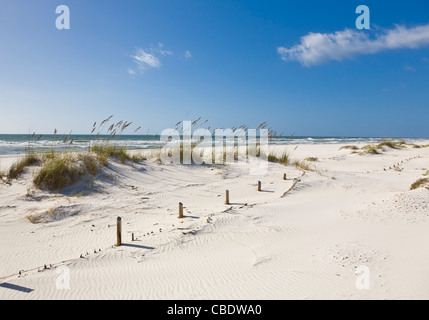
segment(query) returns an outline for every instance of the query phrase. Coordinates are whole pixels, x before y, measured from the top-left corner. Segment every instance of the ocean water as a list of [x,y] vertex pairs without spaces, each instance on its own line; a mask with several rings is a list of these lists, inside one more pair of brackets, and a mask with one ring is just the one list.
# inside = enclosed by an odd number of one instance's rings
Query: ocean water
[[[72,135],[64,142],[66,136],[56,135],[44,135],[37,141],[38,136],[9,134],[0,134],[0,155],[15,154],[25,153],[29,150],[36,152],[45,152],[54,149],[57,151],[69,150],[70,151],[86,151],[90,145],[98,141],[109,140],[110,136],[78,135]],[[270,145],[277,145],[318,144],[348,144],[361,142],[362,143],[375,143],[384,140],[392,140],[387,138],[372,137],[327,137],[295,136],[293,137],[277,137],[270,140]],[[113,142],[123,146],[129,149],[152,149],[161,147],[165,144],[159,140],[159,136],[153,135],[123,135],[113,138]],[[395,138],[396,141],[403,140],[410,143],[425,140],[417,138]]]

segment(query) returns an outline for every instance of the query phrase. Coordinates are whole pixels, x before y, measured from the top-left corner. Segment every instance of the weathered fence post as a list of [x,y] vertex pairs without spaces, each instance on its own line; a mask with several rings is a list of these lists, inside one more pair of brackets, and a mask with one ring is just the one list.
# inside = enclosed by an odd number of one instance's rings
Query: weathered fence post
[[261,181],[258,181],[258,191],[260,192],[262,189],[261,185]]
[[228,205],[230,204],[229,199],[229,190],[226,190],[226,195],[224,196],[226,196],[225,200],[225,204]]
[[178,218],[181,219],[183,218],[183,205],[180,201],[179,206],[179,214]]
[[121,217],[118,217],[117,220],[117,246],[121,246],[121,242],[122,226],[122,221]]

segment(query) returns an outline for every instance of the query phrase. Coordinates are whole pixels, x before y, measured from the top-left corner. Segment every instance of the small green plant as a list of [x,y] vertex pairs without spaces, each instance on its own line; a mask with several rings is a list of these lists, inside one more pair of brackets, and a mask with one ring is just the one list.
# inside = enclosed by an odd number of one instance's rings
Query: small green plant
[[309,157],[303,160],[310,162],[314,162],[318,161],[318,158],[316,157]]
[[377,146],[377,149],[381,149],[382,147],[386,147],[394,149],[398,149],[402,148],[406,146],[406,143],[403,141],[399,142],[389,141],[382,141],[384,142],[380,142]]
[[124,147],[120,147],[118,151],[117,155],[120,160],[121,163],[124,164],[125,164],[126,160],[131,160],[131,158],[126,151]]
[[340,148],[340,150],[347,149],[352,150],[352,155],[353,153],[368,154],[379,154],[385,151],[385,149],[383,148],[400,149],[405,148],[409,146],[415,148],[420,148],[425,146],[421,146],[413,144],[409,144],[404,141],[382,141],[375,145],[367,145],[361,148],[356,147],[358,146],[352,145],[347,145]]
[[410,190],[414,190],[424,186],[429,182],[429,178],[420,178],[411,185]]
[[290,161],[290,157],[288,153],[284,152],[286,153],[283,153],[279,160],[280,165],[281,164],[288,165]]
[[43,218],[43,215],[41,214],[34,214],[32,215],[27,215],[26,218],[33,224],[37,224],[41,222]]
[[363,149],[362,154],[380,154],[379,149],[378,150],[377,146],[371,145],[367,145],[361,148]]
[[353,145],[347,145],[342,147],[338,150],[341,150],[348,149],[353,150],[358,150],[359,148],[357,146]]
[[53,207],[46,211],[37,213],[36,214],[28,215],[26,217],[31,223],[35,224],[46,223],[54,221],[57,221],[65,218],[63,210],[62,209]]
[[34,185],[40,189],[44,188],[50,190],[60,190],[64,187],[71,185],[77,182],[85,175],[86,171],[84,166],[80,165],[72,155],[68,154],[63,154],[45,162],[40,170],[33,180]]
[[90,149],[90,151],[95,153],[100,161],[106,166],[108,162],[108,158],[111,157],[115,157],[119,159],[122,164],[124,164],[128,160],[132,160],[131,156],[128,154],[124,146],[120,146],[112,143],[106,142],[102,143],[97,143],[93,145]]
[[40,159],[33,153],[28,153],[21,159],[17,162],[12,165],[9,170],[7,174],[7,179],[9,182],[14,179],[16,179],[19,175],[23,173],[24,169],[29,166],[39,163]]
[[268,157],[268,161],[271,162],[278,162],[278,160],[277,156],[273,155],[274,154],[269,154]]
[[314,171],[306,161],[300,161],[296,160],[292,163],[295,167],[295,168],[300,170],[307,171]]
[[132,164],[133,163],[139,163],[143,161],[145,161],[148,159],[143,156],[139,154],[133,154],[131,157]]
[[83,153],[85,154],[80,154],[78,157],[82,162],[85,167],[87,173],[93,176],[95,176],[100,168],[100,162],[93,154],[89,153]]
[[51,147],[51,150],[47,152],[43,153],[42,158],[43,162],[45,162],[53,159],[57,156],[57,152],[53,149]]
[[280,157],[274,156],[276,155],[270,154],[268,156],[268,160],[269,162],[273,162],[285,165],[285,166],[289,164],[290,162],[290,157],[288,153],[286,152],[284,152]]

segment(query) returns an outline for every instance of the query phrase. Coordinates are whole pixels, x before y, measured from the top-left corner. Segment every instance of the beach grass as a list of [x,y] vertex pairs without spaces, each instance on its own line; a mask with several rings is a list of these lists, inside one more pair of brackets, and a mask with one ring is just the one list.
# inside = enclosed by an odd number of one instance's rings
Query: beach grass
[[33,224],[37,224],[41,223],[45,221],[49,218],[54,216],[54,208],[52,208],[42,213],[31,214],[24,217],[31,222]]
[[106,142],[102,142],[96,143],[90,148],[90,152],[95,153],[101,162],[107,167],[109,157],[114,157],[118,159],[123,164],[125,164],[127,160],[132,160],[132,158],[127,152],[124,146],[121,146],[114,143]]
[[57,153],[54,149],[51,149],[51,150],[42,154],[42,161],[44,162],[54,159],[56,157]]
[[353,145],[347,145],[342,147],[338,150],[343,150],[347,149],[352,150],[358,150],[359,148],[357,146]]
[[268,161],[271,162],[277,163],[285,165],[285,166],[290,164],[290,157],[289,153],[285,152],[279,157],[275,156],[277,155],[272,154],[268,154]]
[[33,224],[34,224],[40,223],[40,221],[42,217],[42,215],[40,214],[31,214],[33,215],[28,215],[24,217],[28,220]]
[[77,182],[85,175],[86,171],[85,167],[76,161],[76,158],[72,154],[66,153],[54,157],[54,158],[44,162],[40,170],[36,175],[33,180],[34,185],[39,189],[60,190],[64,187],[71,185]]
[[[94,144],[89,146],[87,151],[82,153],[64,152],[57,152],[53,146],[49,152],[42,154],[41,168],[34,178],[33,183],[38,189],[56,190],[58,191],[65,187],[78,182],[86,175],[92,176],[91,188],[94,185],[95,179],[98,172],[104,167],[108,165],[110,158],[117,158],[123,165],[129,160],[136,162],[142,161],[144,158],[138,155],[130,156],[127,151],[125,146],[122,146],[114,142],[115,137],[118,137],[125,129],[131,125],[131,122],[124,121],[120,121],[111,125],[107,131],[109,135],[108,140],[97,140]],[[103,129],[113,116],[101,121],[96,137],[103,133]],[[73,139],[69,141],[70,135],[62,141],[70,147],[74,141]],[[96,123],[94,123],[91,134],[96,130]],[[54,134],[57,134],[55,129]]]
[[317,162],[318,160],[318,158],[316,157],[307,157],[309,158],[305,158],[304,160],[310,162]]
[[393,142],[395,141],[382,141],[384,142],[380,142],[377,146],[377,149],[381,149],[382,147],[386,147],[394,149],[399,149],[404,147],[408,144],[405,143],[405,141]]
[[295,168],[304,171],[314,171],[306,161],[304,160],[302,161],[296,160],[292,163],[295,167]]
[[27,215],[26,217],[32,224],[36,224],[45,223],[52,221],[58,221],[67,217],[67,214],[64,214],[64,213],[61,209],[53,207],[43,212]]
[[146,161],[147,159],[147,158],[140,154],[133,154],[131,157],[132,164],[133,163],[139,163],[143,161]]
[[78,159],[82,162],[85,168],[87,173],[93,176],[95,176],[100,169],[101,165],[103,165],[93,154],[89,153],[83,153],[85,154],[80,154],[78,155]]
[[9,182],[13,180],[14,179],[18,178],[19,175],[23,173],[26,167],[39,163],[40,159],[39,158],[36,154],[32,153],[28,153],[21,159],[12,165],[8,171],[6,177]]
[[414,190],[424,186],[429,183],[429,178],[420,178],[411,185],[410,190]]
[[374,154],[372,155],[380,154],[380,152],[379,148],[375,145],[367,145],[361,148],[362,152],[362,154]]
[[380,154],[386,151],[385,148],[396,149],[401,149],[409,147],[416,148],[424,148],[429,147],[429,145],[419,145],[411,143],[407,143],[404,141],[382,141],[377,144],[372,144],[364,146],[360,148],[354,145],[349,145],[343,146],[338,150],[346,150],[344,149],[352,150],[352,154],[359,154],[363,155],[367,154],[371,154],[375,155]]

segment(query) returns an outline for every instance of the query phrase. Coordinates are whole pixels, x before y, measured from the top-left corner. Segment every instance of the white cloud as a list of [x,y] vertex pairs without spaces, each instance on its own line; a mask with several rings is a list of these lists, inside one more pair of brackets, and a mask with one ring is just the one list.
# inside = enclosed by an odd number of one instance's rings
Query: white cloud
[[294,46],[290,48],[280,47],[276,50],[283,61],[298,61],[303,65],[308,67],[332,60],[340,61],[351,58],[358,55],[373,54],[386,50],[391,50],[404,48],[413,49],[421,47],[429,44],[429,24],[410,28],[402,26],[396,26],[392,29],[373,33],[373,37],[370,37],[369,33],[359,30],[347,29],[333,33],[310,33],[302,37],[300,44]]
[[416,69],[411,66],[407,65],[405,67],[404,65],[404,70],[414,72],[416,72]]
[[[162,65],[160,58],[160,56],[165,56],[174,54],[173,52],[163,49],[164,45],[159,42],[157,47],[147,49],[137,48],[135,54],[131,56],[133,60],[137,65],[137,69],[141,74],[151,68],[160,68]],[[131,76],[136,74],[136,70],[130,69],[129,68],[128,72]]]
[[192,55],[190,51],[188,50],[186,50],[184,57],[185,55],[185,59],[189,59],[192,58]]
[[144,71],[148,69],[149,68],[158,68],[162,65],[159,59],[151,53],[147,52],[140,48],[136,49],[136,53],[133,57],[134,62],[138,65],[139,70]]
[[158,43],[158,48],[152,49],[151,50],[156,53],[158,53],[164,56],[168,55],[172,55],[173,53],[171,51],[165,50],[162,48],[164,47],[163,43]]

